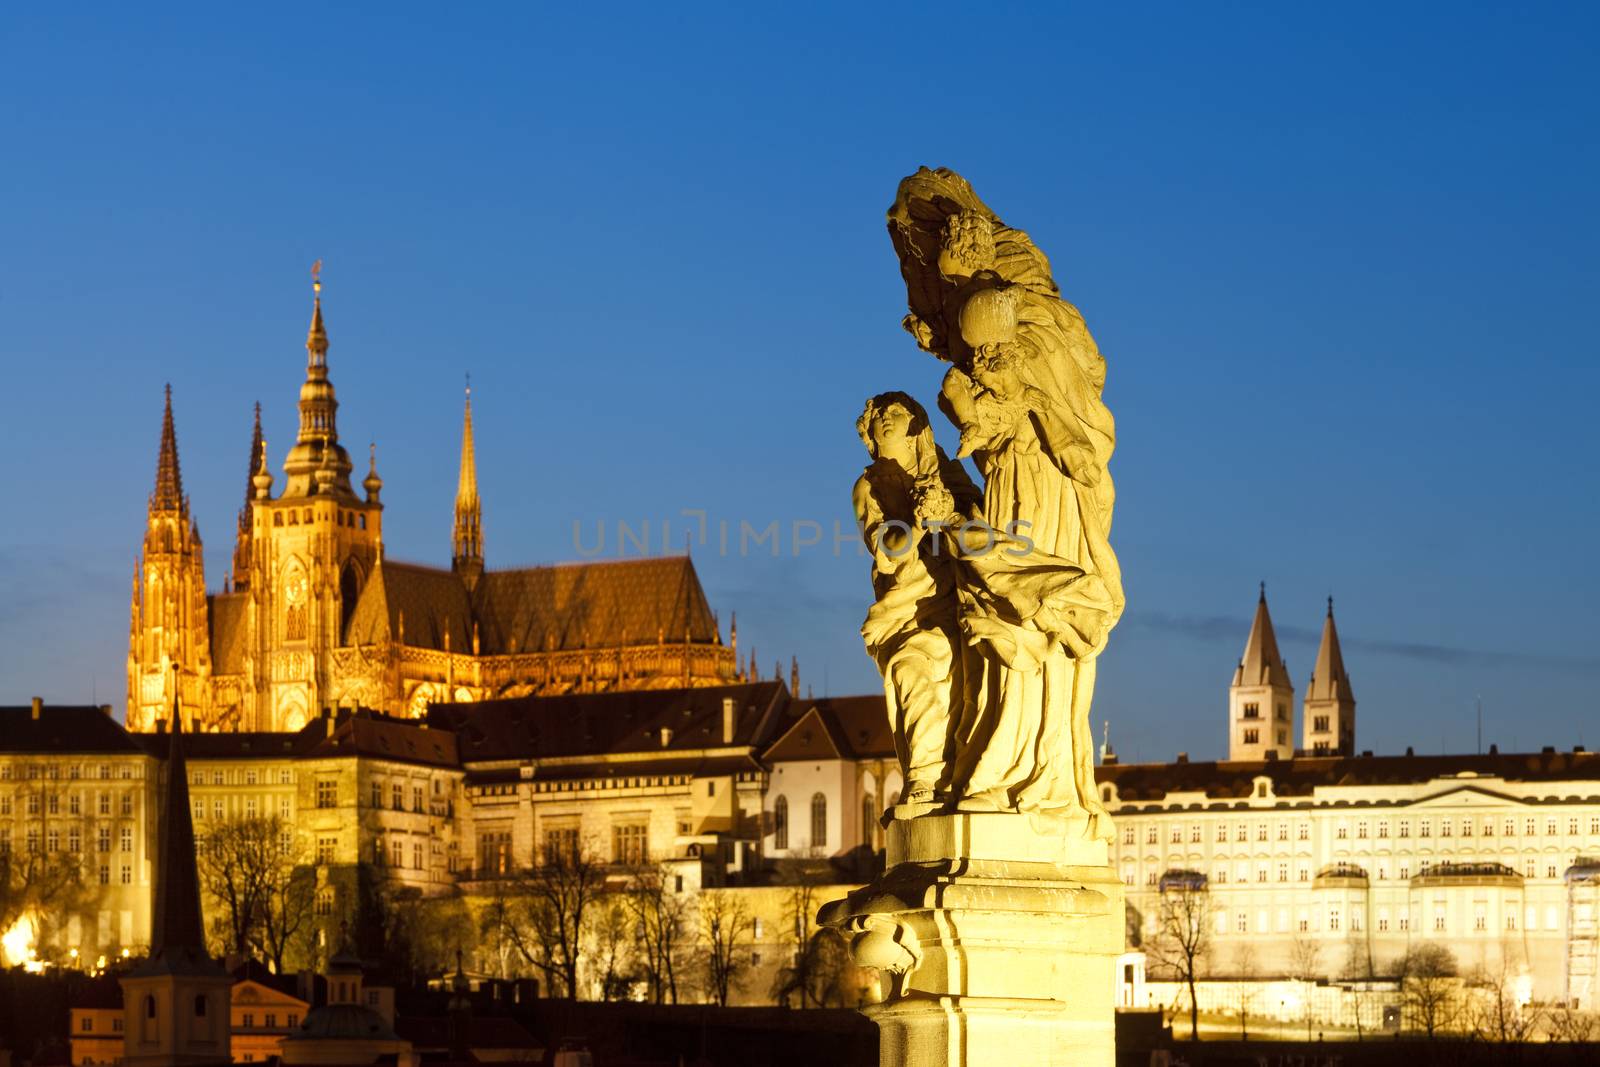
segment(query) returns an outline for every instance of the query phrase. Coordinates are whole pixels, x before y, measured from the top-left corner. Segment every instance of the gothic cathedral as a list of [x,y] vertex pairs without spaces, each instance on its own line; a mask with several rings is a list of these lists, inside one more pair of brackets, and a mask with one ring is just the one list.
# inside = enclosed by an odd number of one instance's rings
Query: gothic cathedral
[[297,438],[283,464],[283,487],[276,497],[257,405],[245,504],[239,515],[232,569],[220,593],[206,594],[201,537],[182,486],[170,386],[163,417],[155,490],[150,498],[142,554],[135,567],[131,608],[127,720],[130,730],[151,730],[179,704],[186,719],[215,731],[294,731],[329,708],[362,706],[409,718],[422,715],[429,703],[530,695],[723,684],[740,680],[736,625],[726,645],[689,557],[654,557],[509,570],[485,569],[469,392],[466,404],[450,568],[386,561],[383,549],[381,488],[373,450],[359,495],[351,484],[352,461],[339,441],[319,283],[315,291]]

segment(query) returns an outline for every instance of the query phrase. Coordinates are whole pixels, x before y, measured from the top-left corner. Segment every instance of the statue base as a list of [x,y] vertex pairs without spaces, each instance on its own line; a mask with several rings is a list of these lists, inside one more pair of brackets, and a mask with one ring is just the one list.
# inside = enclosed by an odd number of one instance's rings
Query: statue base
[[1107,864],[1107,842],[1061,833],[1062,821],[1012,813],[933,815],[891,822],[887,836],[887,872],[877,882],[823,907],[818,922],[841,930],[858,965],[879,968],[887,980],[885,1001],[864,1010],[880,1029],[880,1063],[885,1067],[1012,1067],[1019,1065],[1110,1065],[1114,1063],[1115,960],[1124,943],[1123,887]]

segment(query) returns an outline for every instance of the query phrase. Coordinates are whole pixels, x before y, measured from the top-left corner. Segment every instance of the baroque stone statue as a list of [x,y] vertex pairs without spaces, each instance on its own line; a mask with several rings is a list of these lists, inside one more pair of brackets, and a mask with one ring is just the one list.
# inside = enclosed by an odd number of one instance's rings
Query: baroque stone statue
[[[856,484],[855,507],[873,557],[875,601],[862,633],[882,673],[906,783],[896,818],[946,812],[1028,812],[1060,831],[1101,839],[1109,833],[1095,787],[1089,714],[1097,658],[1124,607],[1120,570],[1108,540],[1114,493],[1107,467],[1114,444],[1114,424],[1102,398],[1106,365],[1076,308],[1061,298],[1047,259],[1024,232],[1005,225],[957,173],[924,168],[902,182],[889,213],[889,230],[907,286],[909,308],[904,324],[922,348],[948,363],[938,405],[961,434],[956,462],[939,450],[920,404],[900,392],[873,397],[857,426],[873,460]],[[970,456],[983,477],[980,491],[958,460]]]

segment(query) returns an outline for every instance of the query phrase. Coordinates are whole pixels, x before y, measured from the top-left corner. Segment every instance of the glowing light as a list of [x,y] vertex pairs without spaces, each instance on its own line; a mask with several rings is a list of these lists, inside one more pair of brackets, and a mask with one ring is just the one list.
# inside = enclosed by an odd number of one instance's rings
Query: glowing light
[[34,932],[31,918],[23,914],[0,939],[0,947],[8,964],[14,965],[31,958]]

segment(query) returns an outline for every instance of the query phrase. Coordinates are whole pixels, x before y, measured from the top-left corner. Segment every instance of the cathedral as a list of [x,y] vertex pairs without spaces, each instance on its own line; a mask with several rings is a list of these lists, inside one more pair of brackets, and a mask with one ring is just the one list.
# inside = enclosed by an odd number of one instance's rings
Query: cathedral
[[130,621],[127,721],[130,730],[151,730],[179,704],[188,721],[221,731],[295,731],[328,708],[363,707],[419,718],[430,703],[535,695],[720,685],[744,679],[738,664],[736,622],[726,645],[689,557],[657,557],[506,570],[486,569],[474,453],[470,390],[466,399],[450,567],[446,569],[384,559],[381,490],[374,450],[358,493],[352,484],[353,462],[338,436],[319,281],[314,294],[297,438],[283,463],[281,490],[269,464],[257,406],[244,505],[239,513],[231,570],[218,593],[207,593],[200,534],[182,485],[170,387],[163,416],[155,489],[149,499],[143,549],[134,571]]

